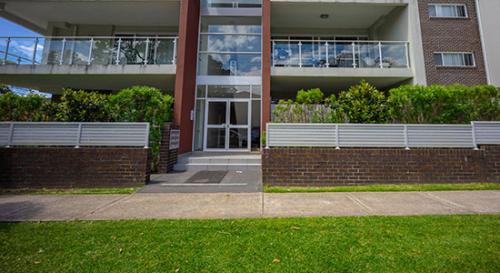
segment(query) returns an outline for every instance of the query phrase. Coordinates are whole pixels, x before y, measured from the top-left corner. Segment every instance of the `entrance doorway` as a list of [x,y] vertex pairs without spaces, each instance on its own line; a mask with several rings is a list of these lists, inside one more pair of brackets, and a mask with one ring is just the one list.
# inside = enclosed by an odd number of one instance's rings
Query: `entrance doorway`
[[207,99],[205,110],[205,118],[204,151],[250,151],[250,134],[251,108],[249,99],[218,99]]

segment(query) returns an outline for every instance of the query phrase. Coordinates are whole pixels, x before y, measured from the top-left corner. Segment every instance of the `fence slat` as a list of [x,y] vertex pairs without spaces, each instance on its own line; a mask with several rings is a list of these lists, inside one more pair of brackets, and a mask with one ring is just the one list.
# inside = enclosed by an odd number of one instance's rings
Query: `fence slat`
[[473,125],[441,125],[429,124],[417,125],[395,124],[301,124],[267,123],[267,142],[269,147],[337,147],[391,147],[414,148],[424,147],[435,148],[475,148],[476,144],[500,144],[500,122],[474,122]]
[[[147,147],[147,142],[149,138],[149,123],[80,123],[58,122],[0,122],[0,145],[5,146],[9,146],[9,137],[12,146],[72,146],[76,147],[83,146],[130,146]],[[10,126],[13,126],[13,131],[10,136]]]

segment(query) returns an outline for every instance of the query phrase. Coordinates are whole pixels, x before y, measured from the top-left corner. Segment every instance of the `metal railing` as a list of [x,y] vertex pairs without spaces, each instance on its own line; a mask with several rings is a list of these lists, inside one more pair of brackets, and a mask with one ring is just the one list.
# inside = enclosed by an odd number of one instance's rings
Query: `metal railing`
[[421,148],[427,147],[432,148],[475,148],[483,144],[500,144],[500,122],[473,122],[469,125],[448,125],[424,124],[420,125],[400,124],[308,124],[274,123],[267,123],[267,147],[334,147],[338,148],[345,147],[370,147]]
[[63,65],[138,65],[161,64],[176,64],[177,37],[0,37],[0,64],[23,64],[36,65],[40,64]]
[[325,67],[354,68],[410,68],[409,47],[409,43],[405,41],[351,41],[329,40],[272,40],[272,67]]
[[132,123],[112,122],[108,123],[90,122],[0,122],[0,146],[12,147],[13,146],[73,146],[77,148],[81,146],[118,146],[141,147],[148,147],[149,135],[149,123]]

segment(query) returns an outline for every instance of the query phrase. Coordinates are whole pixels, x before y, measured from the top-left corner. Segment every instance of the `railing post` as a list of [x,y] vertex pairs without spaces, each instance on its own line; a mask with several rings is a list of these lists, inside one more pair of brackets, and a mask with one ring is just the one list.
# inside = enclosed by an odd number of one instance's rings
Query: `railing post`
[[81,139],[82,123],[78,123],[77,136],[75,148],[79,148],[80,146]]
[[173,51],[172,64],[176,64],[177,50],[177,39],[179,38],[175,37],[177,38],[174,38],[173,44],[174,46]]
[[275,56],[275,42],[273,39],[272,44],[272,67],[275,67],[275,61],[276,63]]
[[382,44],[379,40],[378,44],[379,58],[379,64],[381,69],[384,68],[383,65],[382,48]]
[[6,48],[4,54],[3,64],[5,65],[7,63],[8,53],[10,45],[11,39],[12,38],[8,37],[6,43]]
[[120,64],[120,60],[121,46],[122,39],[120,37],[118,40],[116,57],[116,61],[115,61],[118,66]]
[[92,37],[90,40],[89,54],[87,55],[89,55],[88,58],[88,65],[91,65],[92,59],[93,48],[94,40]]
[[337,150],[340,149],[339,140],[339,125],[337,124],[335,124],[335,145]]
[[37,36],[35,39],[33,54],[32,57],[32,64],[34,65],[36,62],[37,46],[38,48],[39,39]]
[[299,67],[302,67],[302,45],[301,41],[298,42],[299,50]]
[[329,67],[329,46],[328,42],[325,42],[325,52],[326,64],[325,62],[326,67]]
[[356,68],[356,59],[355,54],[356,56],[355,42],[352,42],[352,53],[353,57],[352,55],[353,63],[353,68]]
[[471,122],[472,135],[472,139],[474,150],[478,150],[478,147],[476,137],[475,123],[473,122]]
[[153,62],[151,63],[156,64],[157,55],[157,51],[158,47],[161,42],[158,38],[157,36],[154,40],[153,45],[154,48],[153,53]]
[[410,64],[409,51],[409,47],[408,42],[405,42],[405,52],[406,56],[407,68],[410,68]]
[[66,38],[63,38],[62,43],[60,55],[60,59],[59,64],[62,65],[64,60],[64,54],[66,43]]
[[145,53],[144,65],[147,65],[148,64],[149,52],[149,38],[146,38],[146,42]]
[[406,125],[404,125],[404,135],[405,149],[408,150],[410,149],[409,145],[408,132],[408,126]]
[[9,129],[9,133],[8,137],[7,146],[5,147],[10,148],[12,144],[13,135],[14,131],[14,123],[12,123],[14,122],[10,123]]

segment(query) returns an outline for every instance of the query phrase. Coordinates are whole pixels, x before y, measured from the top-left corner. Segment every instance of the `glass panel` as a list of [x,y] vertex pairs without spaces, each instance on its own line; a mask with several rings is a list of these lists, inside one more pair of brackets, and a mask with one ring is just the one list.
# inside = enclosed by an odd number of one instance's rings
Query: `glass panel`
[[253,99],[257,98],[261,98],[261,86],[259,85],[253,85],[252,88],[252,97]]
[[201,20],[201,33],[224,33],[241,34],[245,33],[260,34],[261,32],[261,19],[258,17],[234,17],[212,16],[204,16]]
[[[86,65],[88,64],[89,58],[90,49],[91,41],[88,39],[74,39],[72,40],[67,40],[64,46],[65,50],[64,51],[64,55],[63,64]],[[98,58],[100,57],[98,54]]]
[[92,64],[103,65],[108,65],[113,63],[114,44],[114,40],[112,39],[97,39],[93,41],[92,56]]
[[174,39],[166,38],[168,39],[158,38],[160,39],[151,40],[152,49],[150,61],[149,63],[160,64],[173,64],[174,62]]
[[261,101],[259,100],[253,100],[252,103],[251,125],[251,147],[254,148],[260,148],[260,144],[261,140],[260,136],[261,108]]
[[194,149],[197,150],[202,150],[203,148],[203,137],[204,127],[205,119],[204,121],[205,107],[205,100],[196,100],[195,120],[194,145]]
[[[9,45],[7,57],[6,59],[6,63],[17,64],[32,64],[33,60],[33,56],[35,51],[35,44],[37,47],[37,52],[43,50],[43,46],[37,45],[36,40],[35,38],[11,38]],[[0,54],[2,55],[0,58],[5,58],[5,53],[6,41],[2,40],[0,47]]]
[[0,62],[3,62],[4,58],[5,60],[5,55],[7,47],[7,38],[1,38],[0,41]]
[[63,39],[47,39],[45,44],[43,58],[43,63],[50,64],[59,64],[61,59],[61,52],[63,43]]
[[464,57],[465,61],[465,65],[468,66],[472,66],[476,65],[474,63],[474,59],[472,54],[465,54]]
[[261,52],[261,36],[249,35],[224,35],[204,34],[200,34],[200,51],[221,52]]
[[437,15],[436,12],[436,6],[434,5],[429,5],[428,8],[429,12],[429,16],[434,17]]
[[196,97],[199,98],[205,98],[206,88],[206,86],[204,85],[199,85],[198,87],[197,85]]
[[146,40],[144,39],[122,38],[121,44],[120,57],[120,64],[144,64],[146,56]]
[[248,149],[248,129],[246,128],[231,128],[229,131],[229,148],[232,149]]
[[248,125],[248,110],[249,110],[248,106],[249,102],[230,102],[230,125]]
[[209,102],[209,104],[207,122],[208,125],[219,125],[226,124],[226,107],[227,103],[224,101],[222,102]]
[[207,148],[214,149],[225,149],[225,135],[226,129],[224,128],[207,128]]
[[208,88],[208,97],[213,98],[250,98],[250,86],[243,85],[239,86],[226,85],[209,85]]
[[382,62],[383,66],[388,68],[393,67],[407,67],[406,47],[404,43],[382,43]]
[[299,53],[298,55],[299,49],[298,42],[282,41],[277,41],[274,45],[273,61],[275,66],[299,66]]
[[244,76],[259,76],[261,69],[261,58],[260,54],[212,54],[200,53],[199,70],[199,75]]
[[380,66],[379,47],[378,43],[361,43],[357,45],[358,52],[357,57],[359,58],[357,61],[358,67],[365,68],[381,67]]
[[462,54],[446,53],[442,55],[443,60],[443,64],[446,66],[463,66],[464,64],[463,56]]
[[441,66],[443,65],[442,59],[442,55],[440,53],[436,53],[435,55],[434,53],[434,61],[436,65]]
[[262,3],[261,0],[203,0],[202,3],[202,7],[217,8],[260,8]]
[[337,42],[329,44],[329,67],[353,67],[353,48],[351,42]]

